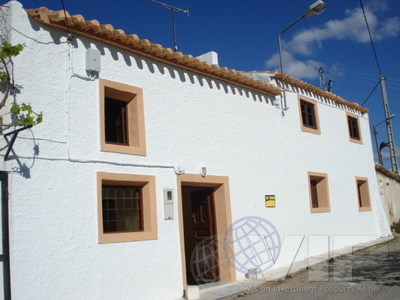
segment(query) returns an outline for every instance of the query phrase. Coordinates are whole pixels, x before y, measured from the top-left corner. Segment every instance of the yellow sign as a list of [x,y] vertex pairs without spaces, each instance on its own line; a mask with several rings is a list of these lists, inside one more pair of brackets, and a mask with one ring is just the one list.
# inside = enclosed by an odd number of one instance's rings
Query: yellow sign
[[265,206],[268,207],[275,207],[276,204],[275,199],[275,195],[265,195]]

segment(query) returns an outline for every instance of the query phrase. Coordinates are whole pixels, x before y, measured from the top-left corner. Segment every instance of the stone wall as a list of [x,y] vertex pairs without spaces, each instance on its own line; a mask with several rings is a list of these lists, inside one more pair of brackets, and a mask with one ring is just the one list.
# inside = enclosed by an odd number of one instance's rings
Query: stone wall
[[388,170],[379,164],[375,165],[376,170],[381,199],[382,203],[390,225],[400,222],[400,175],[399,175]]

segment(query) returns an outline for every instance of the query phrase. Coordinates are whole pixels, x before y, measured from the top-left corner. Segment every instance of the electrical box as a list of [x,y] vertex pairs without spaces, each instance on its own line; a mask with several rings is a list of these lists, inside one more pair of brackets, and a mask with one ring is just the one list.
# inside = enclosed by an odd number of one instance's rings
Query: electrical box
[[173,220],[174,215],[173,210],[174,212],[174,200],[173,189],[169,188],[165,188],[163,191],[164,201],[164,219],[167,220]]
[[90,72],[100,72],[101,68],[100,61],[100,51],[96,49],[88,49],[86,53],[86,70]]

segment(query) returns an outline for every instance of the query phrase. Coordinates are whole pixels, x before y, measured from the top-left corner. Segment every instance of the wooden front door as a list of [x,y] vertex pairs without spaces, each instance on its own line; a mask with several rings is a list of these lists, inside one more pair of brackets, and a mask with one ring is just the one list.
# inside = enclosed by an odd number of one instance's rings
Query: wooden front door
[[219,281],[218,250],[216,235],[215,218],[215,212],[213,192],[212,188],[185,187],[188,196],[185,200],[184,211],[187,222],[185,225],[185,254],[187,258],[187,263],[188,277],[188,284],[198,284]]

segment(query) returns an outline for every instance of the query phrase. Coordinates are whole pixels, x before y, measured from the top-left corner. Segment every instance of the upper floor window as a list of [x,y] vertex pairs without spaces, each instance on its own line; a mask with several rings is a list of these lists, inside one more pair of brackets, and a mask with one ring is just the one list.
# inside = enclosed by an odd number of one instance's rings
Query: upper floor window
[[106,143],[112,143],[128,145],[129,141],[127,135],[128,131],[127,124],[128,126],[127,117],[127,102],[114,99],[110,98],[105,98],[105,139]]
[[317,129],[316,121],[315,116],[314,108],[314,104],[311,103],[303,100],[301,100],[301,112],[302,116],[303,126],[309,127],[315,129]]
[[359,125],[359,118],[358,116],[347,112],[346,114],[347,116],[347,120],[349,136],[350,141],[362,144],[362,140],[361,133]]
[[309,99],[305,99],[304,97],[299,98],[299,107],[301,123],[301,127],[302,131],[318,134],[320,134],[321,133],[319,124],[318,111],[317,102],[313,100]]
[[103,79],[99,80],[100,89],[99,93],[100,97],[100,117],[101,149],[105,151],[117,152],[141,155],[146,155],[143,94],[142,89],[137,87],[131,86],[124,84]]

